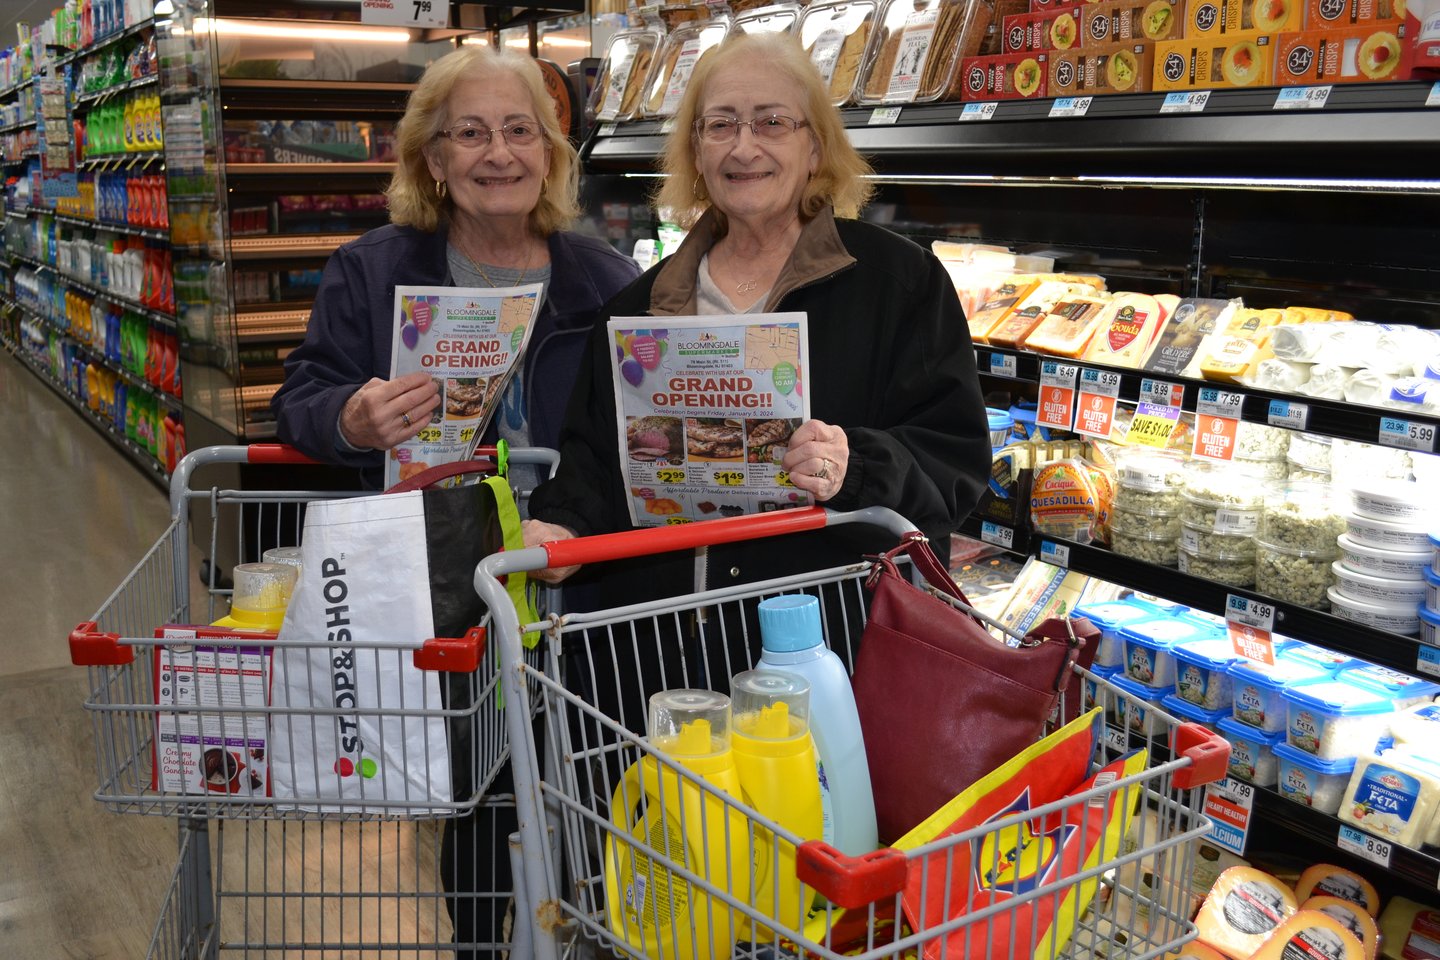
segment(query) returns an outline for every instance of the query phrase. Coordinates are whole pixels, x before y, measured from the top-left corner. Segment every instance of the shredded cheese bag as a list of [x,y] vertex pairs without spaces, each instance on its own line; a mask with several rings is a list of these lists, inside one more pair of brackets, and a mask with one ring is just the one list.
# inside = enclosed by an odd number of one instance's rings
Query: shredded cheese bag
[[1297,901],[1291,890],[1273,876],[1251,867],[1238,866],[1222,871],[1196,918],[1198,937],[1201,942],[1231,957],[1251,957],[1287,918],[1297,911]]

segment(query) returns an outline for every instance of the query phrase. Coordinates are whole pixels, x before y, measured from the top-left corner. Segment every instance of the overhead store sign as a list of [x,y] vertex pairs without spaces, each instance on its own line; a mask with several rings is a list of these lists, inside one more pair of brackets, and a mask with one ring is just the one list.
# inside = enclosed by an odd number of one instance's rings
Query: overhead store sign
[[428,28],[448,28],[449,0],[361,0],[361,22],[365,24]]

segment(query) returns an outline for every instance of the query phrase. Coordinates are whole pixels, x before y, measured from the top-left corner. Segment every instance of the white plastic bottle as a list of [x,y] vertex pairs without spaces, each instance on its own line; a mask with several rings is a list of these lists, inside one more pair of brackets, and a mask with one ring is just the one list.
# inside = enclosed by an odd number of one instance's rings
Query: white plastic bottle
[[875,809],[864,742],[848,672],[840,658],[824,644],[817,598],[794,593],[770,598],[759,603],[759,618],[763,647],[758,669],[769,667],[801,675],[811,684],[810,730],[817,747],[824,821],[823,839],[847,855],[859,855],[873,851],[878,845]]

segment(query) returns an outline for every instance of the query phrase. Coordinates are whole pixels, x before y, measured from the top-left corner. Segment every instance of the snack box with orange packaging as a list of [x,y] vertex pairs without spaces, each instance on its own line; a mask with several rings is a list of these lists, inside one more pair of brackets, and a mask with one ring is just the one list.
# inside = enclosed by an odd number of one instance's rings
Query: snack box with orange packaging
[[1394,81],[1410,79],[1413,68],[1413,46],[1407,42],[1404,22],[1397,19],[1341,29],[1323,29],[1281,34],[1277,41],[1275,84],[1282,85],[1328,84],[1352,82]]
[[1405,20],[1406,6],[1404,0],[1308,0],[1304,21],[1304,30],[1315,30],[1340,28],[1378,21]]
[[1083,3],[1064,6],[1056,6],[1046,11],[1006,16],[1002,23],[1002,53],[1055,49],[1066,50],[1080,46],[1079,25]]
[[1094,46],[1136,40],[1158,41],[1182,38],[1185,27],[1186,0],[1104,0],[1104,2],[1086,4],[1081,11],[1080,37],[1082,46]]
[[1066,51],[1051,51],[1047,96],[1095,95],[1144,92],[1149,90],[1153,71],[1154,44],[1142,40]]
[[1163,41],[1155,45],[1152,90],[1160,91],[1271,86],[1274,76],[1275,35],[1251,32],[1206,38]]
[[960,65],[962,100],[1038,99],[1047,96],[1048,65],[1048,52],[1032,51],[990,56],[965,58]]
[[1271,34],[1302,29],[1306,0],[1189,0],[1185,39],[1196,40],[1203,38],[1226,37],[1236,33],[1254,33]]

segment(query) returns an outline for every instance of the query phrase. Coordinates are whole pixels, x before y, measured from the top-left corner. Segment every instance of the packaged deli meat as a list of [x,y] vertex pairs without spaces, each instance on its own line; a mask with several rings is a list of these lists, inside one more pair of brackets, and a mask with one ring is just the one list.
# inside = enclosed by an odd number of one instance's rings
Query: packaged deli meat
[[863,104],[914,103],[954,98],[958,91],[955,85],[956,69],[963,59],[977,54],[994,16],[993,0],[887,0],[876,18],[866,55],[866,65],[858,99]]
[[873,0],[854,0],[850,2],[812,4],[804,11],[798,27],[798,35],[801,43],[828,86],[831,102],[839,107],[853,101],[857,80],[860,75],[873,23],[879,4]]

